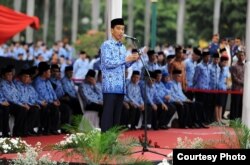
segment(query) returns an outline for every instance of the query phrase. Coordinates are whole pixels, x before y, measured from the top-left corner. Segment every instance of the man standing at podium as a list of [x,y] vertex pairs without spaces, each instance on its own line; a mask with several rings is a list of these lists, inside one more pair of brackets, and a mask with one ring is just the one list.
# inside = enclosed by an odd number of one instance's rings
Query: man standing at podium
[[126,55],[126,49],[122,42],[125,27],[123,18],[116,18],[111,21],[111,31],[112,37],[106,41],[101,45],[101,67],[103,82],[102,80],[103,103],[103,112],[101,122],[101,128],[102,132],[104,132],[116,125],[119,125],[120,121],[123,102],[124,96],[126,92],[125,73],[125,69],[132,65],[131,64],[139,59],[138,52],[130,55]]

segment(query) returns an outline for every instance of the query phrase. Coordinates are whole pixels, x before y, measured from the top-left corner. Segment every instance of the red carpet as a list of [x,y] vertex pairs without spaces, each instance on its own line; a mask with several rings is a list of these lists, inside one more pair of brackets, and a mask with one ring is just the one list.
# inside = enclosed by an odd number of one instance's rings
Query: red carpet
[[[174,128],[167,130],[157,130],[159,131],[148,130],[147,133],[148,140],[151,140],[153,145],[156,141],[160,148],[147,148],[151,151],[143,153],[142,155],[143,148],[142,147],[138,147],[133,150],[140,152],[132,154],[133,157],[138,157],[143,158],[147,160],[154,161],[160,161],[165,157],[161,155],[161,154],[166,155],[172,152],[172,149],[176,147],[177,143],[177,138],[180,137],[182,138],[187,137],[190,139],[198,137],[208,140],[211,139],[220,139],[225,133],[225,129],[224,131],[222,127],[211,127],[208,129],[174,129]],[[38,142],[41,142],[42,146],[45,150],[48,145],[54,144],[62,140],[63,140],[65,135],[52,135],[50,136],[46,136],[32,137],[22,138],[29,144],[34,145]],[[144,132],[143,130],[138,130],[136,131],[129,131],[125,132],[122,136],[122,138],[125,138],[129,136],[138,137],[145,133]],[[54,160],[59,160],[63,157],[62,153],[47,151],[43,151],[46,152],[50,152],[53,157]],[[17,155],[13,154],[7,154],[0,156],[0,158],[13,158]],[[80,162],[80,159],[76,157],[70,159],[63,159],[69,161],[74,162]],[[231,128],[225,128],[229,131],[231,131]],[[152,153],[155,152],[157,153]]]

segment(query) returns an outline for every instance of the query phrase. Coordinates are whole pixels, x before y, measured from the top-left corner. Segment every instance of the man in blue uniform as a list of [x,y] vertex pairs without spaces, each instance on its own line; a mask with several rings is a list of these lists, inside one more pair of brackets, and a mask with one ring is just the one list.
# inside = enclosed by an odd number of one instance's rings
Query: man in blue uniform
[[112,38],[104,42],[101,47],[101,68],[103,80],[102,84],[103,100],[103,113],[101,123],[101,128],[103,133],[115,125],[119,125],[124,97],[124,95],[126,92],[125,73],[125,69],[131,66],[132,62],[139,60],[139,55],[136,53],[129,55],[126,54],[126,50],[125,46],[121,42],[123,38],[125,26],[124,27],[124,22],[122,18],[116,18],[111,21],[111,28]]

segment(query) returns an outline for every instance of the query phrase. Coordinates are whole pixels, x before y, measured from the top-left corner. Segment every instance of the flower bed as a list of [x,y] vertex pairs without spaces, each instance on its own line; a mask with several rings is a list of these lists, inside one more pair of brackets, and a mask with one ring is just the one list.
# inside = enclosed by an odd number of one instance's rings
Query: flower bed
[[22,140],[19,138],[0,138],[0,154],[16,153],[20,152],[24,152],[27,147],[29,147],[31,146],[27,144],[26,141]]

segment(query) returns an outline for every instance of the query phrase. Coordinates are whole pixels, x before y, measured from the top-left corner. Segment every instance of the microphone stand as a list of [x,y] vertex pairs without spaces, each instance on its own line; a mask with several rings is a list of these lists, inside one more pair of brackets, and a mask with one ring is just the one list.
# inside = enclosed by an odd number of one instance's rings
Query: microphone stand
[[[150,150],[147,148],[149,147],[147,143],[148,139],[147,134],[147,112],[146,95],[146,91],[147,83],[144,75],[144,83],[145,87],[144,96],[143,95],[144,99],[144,140],[142,144],[142,150],[138,151],[132,152],[132,154],[137,153],[141,153],[142,155],[146,152],[148,152],[160,155],[166,157],[167,157],[167,155]],[[142,52],[140,51],[138,51],[139,56],[147,75],[150,81],[152,82],[152,80],[150,76],[149,72],[145,63],[145,62],[142,57]],[[134,48],[138,50],[138,49],[136,41],[138,42],[138,40],[134,39],[132,39],[134,47]]]

